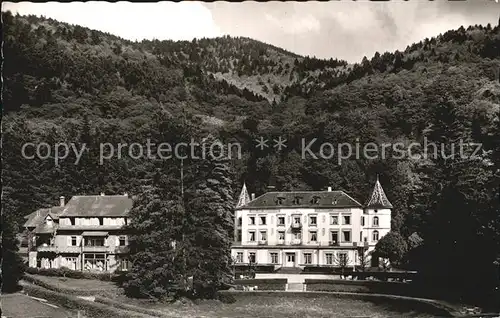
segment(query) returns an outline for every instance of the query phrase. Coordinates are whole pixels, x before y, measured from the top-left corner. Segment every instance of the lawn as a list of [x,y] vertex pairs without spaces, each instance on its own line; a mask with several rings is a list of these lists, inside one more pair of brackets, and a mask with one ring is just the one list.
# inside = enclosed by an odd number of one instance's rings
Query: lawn
[[78,314],[62,308],[56,308],[50,305],[54,304],[48,304],[37,300],[20,293],[16,293],[14,294],[5,294],[1,296],[2,308],[2,316],[17,318],[26,318],[35,317],[40,318],[44,317],[51,318],[61,318],[76,317]]
[[267,293],[255,293],[251,294],[245,293],[236,294],[236,302],[229,304],[225,304],[218,301],[199,301],[195,303],[189,302],[181,304],[161,303],[154,303],[146,300],[132,299],[125,297],[122,289],[118,288],[114,283],[95,280],[77,279],[32,275],[50,285],[66,290],[70,290],[72,294],[76,294],[80,291],[88,295],[90,291],[98,291],[95,295],[105,296],[105,298],[118,303],[149,309],[161,311],[164,317],[259,317],[301,317],[368,317],[372,318],[393,317],[424,318],[436,317],[435,313],[427,313],[421,308],[417,309],[415,303],[408,303],[383,298],[372,300],[364,300],[325,294],[295,293],[283,293],[279,294]]
[[185,304],[150,304],[136,300],[128,301],[128,303],[145,308],[158,310],[164,313],[164,317],[204,317],[208,318],[223,317],[289,317],[293,318],[312,317],[329,317],[333,318],[356,317],[385,318],[392,317],[425,318],[436,317],[436,314],[418,312],[409,305],[398,304],[393,301],[379,300],[375,302],[354,299],[338,298],[327,295],[322,295],[311,297],[289,293],[286,297],[270,295],[255,295],[237,297],[237,302],[230,304],[224,304],[218,301],[200,301],[195,304],[191,303]]

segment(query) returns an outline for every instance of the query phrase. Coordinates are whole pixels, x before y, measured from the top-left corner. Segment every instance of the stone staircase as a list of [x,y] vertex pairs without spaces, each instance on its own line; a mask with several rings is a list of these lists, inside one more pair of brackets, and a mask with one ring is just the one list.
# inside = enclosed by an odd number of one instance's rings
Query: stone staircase
[[286,291],[295,292],[301,292],[306,291],[306,285],[302,283],[290,283],[286,284]]

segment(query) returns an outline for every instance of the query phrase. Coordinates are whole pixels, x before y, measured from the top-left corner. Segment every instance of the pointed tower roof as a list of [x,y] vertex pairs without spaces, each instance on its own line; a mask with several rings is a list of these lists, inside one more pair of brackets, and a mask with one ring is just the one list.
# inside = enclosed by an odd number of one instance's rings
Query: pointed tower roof
[[366,203],[365,206],[368,208],[393,208],[393,206],[389,201],[381,185],[377,174],[377,180],[374,187],[373,191],[369,199]]
[[243,206],[247,204],[251,201],[246,186],[246,184],[244,183],[238,199],[238,204],[237,202],[236,208],[242,207]]

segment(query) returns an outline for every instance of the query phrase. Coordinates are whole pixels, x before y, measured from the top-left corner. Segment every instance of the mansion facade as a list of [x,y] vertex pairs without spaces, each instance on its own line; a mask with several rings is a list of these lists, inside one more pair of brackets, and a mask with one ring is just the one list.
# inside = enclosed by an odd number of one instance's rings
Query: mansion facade
[[275,271],[281,268],[329,267],[352,267],[361,266],[363,261],[365,267],[378,267],[378,258],[370,259],[370,254],[379,240],[391,230],[391,211],[393,207],[387,198],[378,178],[372,193],[364,205],[342,191],[332,191],[331,187],[324,191],[290,192],[269,192],[256,198],[249,196],[244,184],[235,213],[235,241],[232,247],[232,256],[237,265],[253,265],[274,266]]
[[126,195],[108,195],[103,194],[94,196],[73,196],[66,205],[64,196],[60,198],[60,205],[50,208],[40,209],[25,217],[27,219],[24,225],[28,238],[28,257],[29,267],[40,268],[57,268],[64,267],[74,270],[80,270],[106,272],[111,272],[117,270],[128,270],[129,264],[127,257],[128,249],[128,238],[124,227],[128,221],[128,213],[132,207],[132,200]]

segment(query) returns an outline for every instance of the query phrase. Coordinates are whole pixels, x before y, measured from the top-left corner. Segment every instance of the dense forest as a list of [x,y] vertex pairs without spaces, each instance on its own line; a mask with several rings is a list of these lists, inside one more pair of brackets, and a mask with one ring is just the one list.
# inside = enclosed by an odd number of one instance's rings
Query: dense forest
[[[499,193],[500,144],[500,27],[491,25],[462,27],[411,45],[402,51],[378,53],[353,65],[337,59],[324,60],[300,56],[252,39],[227,37],[178,42],[166,41],[131,42],[105,33],[34,16],[17,16],[2,12],[4,37],[3,146],[3,210],[18,219],[38,208],[55,204],[59,196],[125,192],[139,195],[152,184],[160,165],[173,181],[180,175],[180,162],[171,159],[166,167],[150,160],[135,160],[126,155],[99,164],[97,154],[101,143],[180,142],[183,130],[200,139],[210,134],[224,141],[242,143],[243,158],[229,162],[232,169],[232,195],[236,196],[244,180],[251,191],[259,195],[272,186],[279,190],[322,190],[328,186],[345,191],[359,201],[366,200],[377,175],[394,207],[393,229],[407,241],[419,234],[427,244],[421,255],[436,261],[421,264],[408,253],[405,265],[422,268],[431,277],[438,275],[436,268],[451,267],[450,280],[466,270],[475,270],[490,276],[477,279],[477,284],[492,285],[493,260],[500,257]],[[337,159],[302,160],[301,140],[335,143],[423,143],[424,139],[448,145],[460,139],[482,145],[483,149],[473,161],[420,158],[387,159],[350,158],[338,163]],[[27,142],[87,144],[88,150],[76,166],[71,155],[56,166],[53,160],[26,160],[21,157],[21,146]],[[287,147],[279,152],[272,147],[263,150],[255,149],[255,140],[261,137],[287,139]],[[469,254],[479,246],[489,252],[474,257]],[[465,259],[464,265],[448,263]],[[313,145],[312,152],[321,150]]]

